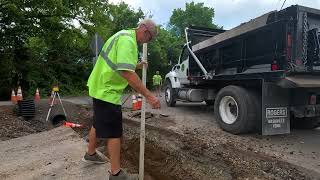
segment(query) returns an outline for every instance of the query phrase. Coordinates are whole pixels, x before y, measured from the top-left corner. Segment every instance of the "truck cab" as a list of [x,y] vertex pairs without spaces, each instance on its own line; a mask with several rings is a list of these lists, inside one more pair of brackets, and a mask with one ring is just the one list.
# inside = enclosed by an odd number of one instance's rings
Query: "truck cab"
[[189,58],[189,54],[187,49],[186,48],[186,44],[185,44],[179,57],[178,63],[172,67],[171,71],[165,76],[165,79],[166,83],[171,83],[172,87],[175,88],[180,88],[184,86],[184,85],[188,85],[190,82],[188,79],[188,74]]

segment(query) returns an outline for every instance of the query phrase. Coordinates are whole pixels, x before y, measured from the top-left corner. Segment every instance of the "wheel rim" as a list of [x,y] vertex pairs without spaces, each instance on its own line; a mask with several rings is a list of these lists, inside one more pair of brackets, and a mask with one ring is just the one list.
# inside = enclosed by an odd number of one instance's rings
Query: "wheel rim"
[[239,113],[239,109],[237,103],[233,97],[229,96],[224,96],[221,100],[219,106],[219,110],[220,116],[223,122],[227,124],[233,124],[237,119]]
[[171,98],[170,94],[171,96],[170,92],[171,94],[170,89],[170,88],[167,88],[165,92],[165,96],[166,102],[170,102],[170,96]]

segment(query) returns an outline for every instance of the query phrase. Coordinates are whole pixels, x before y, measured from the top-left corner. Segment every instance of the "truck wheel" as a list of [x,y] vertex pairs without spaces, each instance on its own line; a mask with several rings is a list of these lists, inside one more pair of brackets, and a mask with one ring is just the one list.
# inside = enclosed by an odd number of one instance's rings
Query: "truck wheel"
[[220,90],[217,96],[214,106],[215,112],[214,111],[215,117],[220,127],[224,130],[231,133],[236,134],[251,132],[256,130],[256,123],[261,116],[261,114],[259,110],[260,106],[257,102],[259,102],[258,100],[259,96],[256,96],[253,92],[249,92],[249,91],[241,87],[235,86],[227,86]]
[[320,118],[316,117],[307,117],[303,118],[292,118],[294,119],[290,122],[292,123],[291,126],[296,129],[313,129],[319,127],[320,127]]
[[172,107],[174,107],[176,103],[176,93],[174,89],[173,89],[171,84],[169,81],[166,85],[165,92],[165,99],[167,106]]

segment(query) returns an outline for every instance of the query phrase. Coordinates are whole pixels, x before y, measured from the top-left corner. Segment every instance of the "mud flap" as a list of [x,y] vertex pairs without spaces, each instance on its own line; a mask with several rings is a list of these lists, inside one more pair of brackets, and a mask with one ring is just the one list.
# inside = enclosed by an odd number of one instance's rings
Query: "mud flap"
[[262,135],[268,135],[283,134],[290,133],[290,125],[289,104],[289,90],[276,85],[275,83],[269,82],[263,82],[262,87]]

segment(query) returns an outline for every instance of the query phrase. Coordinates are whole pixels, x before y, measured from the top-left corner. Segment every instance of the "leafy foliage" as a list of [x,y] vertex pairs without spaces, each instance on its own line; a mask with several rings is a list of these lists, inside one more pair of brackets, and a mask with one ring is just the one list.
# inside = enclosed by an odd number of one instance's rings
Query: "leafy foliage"
[[[126,4],[122,3],[118,5],[110,4],[102,0],[50,0],[46,1],[34,0],[7,0],[0,3],[0,76],[1,80],[0,99],[9,98],[11,88],[16,88],[21,84],[25,96],[32,96],[38,86],[42,92],[49,92],[53,84],[58,84],[65,94],[78,94],[86,90],[86,82],[92,68],[92,57],[89,45],[92,36],[97,32],[106,39],[119,30],[123,28],[135,27],[138,21],[145,16],[141,10],[135,11]],[[79,27],[75,27],[75,22],[78,22]]]
[[214,9],[209,7],[205,7],[203,3],[197,3],[191,2],[185,4],[185,9],[180,8],[176,9],[173,10],[173,14],[170,18],[169,26],[172,32],[179,36],[183,35],[185,27],[187,27],[191,25],[199,26],[213,28],[221,28],[216,25],[213,22],[214,13]]
[[[19,85],[22,86],[24,96],[33,96],[36,88],[40,88],[42,96],[50,92],[53,84],[59,85],[63,95],[77,95],[86,93],[87,88],[86,83],[93,66],[92,64],[93,56],[89,46],[92,38],[95,33],[99,33],[105,40],[113,34],[122,29],[135,28],[138,21],[146,16],[141,9],[134,9],[128,5],[122,2],[116,5],[103,0],[1,0],[0,6],[0,99],[9,99],[12,87],[16,89]],[[214,12],[212,8],[203,7],[203,3],[194,4],[195,3],[186,3],[186,10],[178,9],[174,10],[170,22],[170,28],[159,27],[160,31],[158,38],[151,42],[148,47],[149,53],[149,61],[148,80],[151,81],[152,76],[158,69],[163,76],[170,70],[170,61],[176,62],[180,53],[181,46],[184,41],[175,34],[180,34],[182,29],[186,26],[190,24],[200,25],[210,27],[216,27],[212,22]]]
[[170,61],[172,61],[176,62],[179,57],[181,44],[183,44],[183,41],[166,30],[161,27],[160,28],[159,33],[157,38],[152,42],[148,45],[148,53],[149,53],[148,57],[149,63],[148,74],[148,82],[152,82],[152,77],[155,73],[158,70],[161,74],[163,78],[170,70]]

